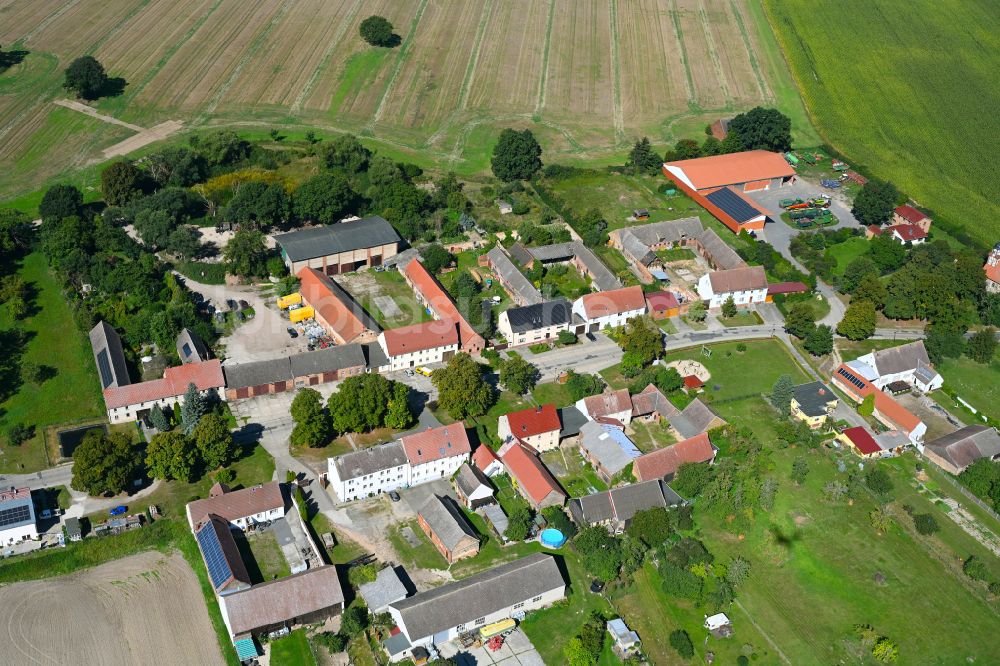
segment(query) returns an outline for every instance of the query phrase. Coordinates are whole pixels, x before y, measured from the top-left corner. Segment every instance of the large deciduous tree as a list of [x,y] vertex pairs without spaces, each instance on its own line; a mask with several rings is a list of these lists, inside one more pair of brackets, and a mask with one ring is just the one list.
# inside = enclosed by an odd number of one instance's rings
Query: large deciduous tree
[[373,15],[363,20],[359,27],[359,34],[366,42],[373,46],[388,47],[393,46],[397,40],[393,32],[393,26],[388,20],[381,16]]
[[729,122],[727,139],[733,136],[729,143],[735,143],[739,150],[753,150],[760,149],[778,152],[784,152],[791,148],[791,120],[776,109],[756,107],[754,109],[736,116]]
[[77,58],[71,62],[65,71],[64,88],[73,92],[80,98],[91,100],[98,98],[107,86],[108,79],[104,66],[96,59],[90,55]]
[[354,135],[346,134],[341,134],[322,145],[319,151],[321,161],[325,168],[341,172],[345,175],[351,176],[363,172],[368,168],[372,154]]
[[494,148],[491,163],[493,173],[499,179],[506,182],[529,179],[542,168],[541,156],[543,151],[532,133],[528,128],[520,132],[507,128],[502,131]]
[[833,331],[831,327],[827,325],[818,325],[808,334],[804,341],[804,347],[808,352],[814,356],[823,356],[832,352],[834,344]]
[[143,172],[130,161],[119,161],[113,163],[101,171],[101,189],[105,202],[110,206],[124,206],[142,195]]
[[334,432],[331,420],[322,403],[322,397],[315,389],[305,388],[299,390],[292,402],[290,410],[291,415],[296,424],[291,435],[291,444],[299,446],[319,447],[326,444],[332,439]]
[[[448,266],[455,261],[455,257],[440,245],[435,243],[432,243],[420,249],[420,254],[423,266],[432,274],[438,274],[444,268]],[[467,275],[467,273],[462,273],[462,275]]]
[[647,365],[663,354],[664,344],[662,332],[650,317],[640,316],[629,320],[626,324],[619,338],[619,343],[624,352],[635,354],[642,365]]
[[345,217],[358,211],[359,199],[344,176],[338,173],[321,173],[304,182],[294,194],[293,201],[296,214],[304,220],[328,224],[334,223]]
[[235,459],[235,447],[232,433],[224,418],[215,412],[204,415],[193,430],[192,437],[206,469],[211,470],[226,466]]
[[198,451],[193,441],[179,430],[155,434],[147,445],[146,458],[146,464],[149,474],[152,478],[168,480],[177,480],[190,483],[194,478],[200,462]]
[[135,474],[140,461],[140,456],[128,436],[122,433],[105,434],[99,431],[92,430],[86,434],[83,440],[73,453],[73,473],[71,484],[73,489],[93,495],[100,495],[105,493],[118,494],[127,489]]
[[289,208],[289,199],[282,185],[278,183],[267,184],[258,181],[241,184],[226,208],[225,217],[227,221],[244,226],[251,226],[255,228],[267,228],[281,223],[287,219]]
[[227,269],[230,274],[245,278],[266,274],[267,251],[264,236],[261,232],[254,229],[239,229],[226,245],[223,253]]
[[837,326],[837,332],[851,340],[861,340],[871,337],[876,332],[877,316],[874,304],[870,301],[852,301],[848,307],[842,319]]
[[58,222],[60,219],[81,215],[83,203],[83,196],[79,189],[71,185],[60,184],[53,186],[46,191],[39,205],[39,215],[44,223]]
[[898,189],[890,182],[877,179],[870,179],[861,189],[855,198],[851,212],[862,225],[880,225],[890,220],[897,201],[901,197]]
[[338,432],[365,432],[389,425],[390,420],[395,424],[402,423],[404,428],[411,422],[412,416],[406,418],[409,412],[408,397],[408,388],[396,389],[396,383],[378,374],[367,374],[348,378],[341,383],[337,392],[329,396],[328,407],[334,429]]
[[974,333],[969,340],[965,350],[967,355],[973,360],[982,364],[989,364],[993,359],[995,355],[997,347],[996,329],[992,327],[988,327]]
[[466,353],[458,353],[450,359],[445,367],[434,371],[432,375],[432,381],[439,393],[438,402],[439,407],[445,410],[455,419],[461,419],[471,416],[479,416],[485,414],[496,400],[496,390],[485,378],[482,367]]
[[515,394],[522,395],[533,389],[537,383],[540,375],[536,367],[517,354],[512,354],[509,358],[501,362],[499,368],[499,381],[505,388]]

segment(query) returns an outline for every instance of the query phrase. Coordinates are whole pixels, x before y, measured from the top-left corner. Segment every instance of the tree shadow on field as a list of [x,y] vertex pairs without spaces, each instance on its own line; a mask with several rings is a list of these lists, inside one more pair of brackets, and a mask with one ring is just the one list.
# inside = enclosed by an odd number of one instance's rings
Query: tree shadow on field
[[22,63],[30,52],[22,49],[16,49],[9,51],[0,51],[0,73],[13,66]]
[[123,77],[109,77],[98,93],[98,97],[114,97],[121,96],[124,92],[127,82]]
[[380,45],[386,48],[393,48],[397,47],[402,43],[402,39],[399,34],[393,33],[386,43]]

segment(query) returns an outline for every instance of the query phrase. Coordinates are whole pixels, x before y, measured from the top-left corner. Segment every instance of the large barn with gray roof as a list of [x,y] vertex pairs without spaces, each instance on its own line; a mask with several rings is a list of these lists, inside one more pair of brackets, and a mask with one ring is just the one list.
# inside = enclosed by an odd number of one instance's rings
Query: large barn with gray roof
[[361,219],[342,222],[336,224],[306,228],[275,236],[275,240],[281,250],[281,255],[291,274],[296,275],[304,268],[312,268],[331,276],[351,272],[366,266],[379,266],[399,252],[403,240],[389,222],[377,215]]

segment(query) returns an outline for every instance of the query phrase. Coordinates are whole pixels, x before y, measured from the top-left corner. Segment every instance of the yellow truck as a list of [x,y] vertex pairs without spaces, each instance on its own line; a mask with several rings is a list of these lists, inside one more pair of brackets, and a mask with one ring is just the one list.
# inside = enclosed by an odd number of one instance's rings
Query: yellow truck
[[313,307],[309,306],[294,309],[289,311],[290,322],[295,323],[314,318],[315,313]]
[[292,305],[297,305],[302,303],[302,297],[300,293],[297,292],[280,297],[277,300],[277,304],[280,309],[285,309]]

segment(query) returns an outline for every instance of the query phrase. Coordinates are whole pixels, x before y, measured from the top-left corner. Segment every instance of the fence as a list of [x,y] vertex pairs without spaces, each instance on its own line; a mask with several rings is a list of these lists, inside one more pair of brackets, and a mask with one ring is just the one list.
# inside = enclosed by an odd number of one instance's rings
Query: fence
[[989,506],[976,496],[959,482],[946,474],[942,473],[939,476],[950,484],[954,488],[961,492],[967,499],[975,504],[1000,523],[1000,515]]

